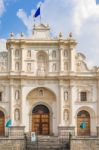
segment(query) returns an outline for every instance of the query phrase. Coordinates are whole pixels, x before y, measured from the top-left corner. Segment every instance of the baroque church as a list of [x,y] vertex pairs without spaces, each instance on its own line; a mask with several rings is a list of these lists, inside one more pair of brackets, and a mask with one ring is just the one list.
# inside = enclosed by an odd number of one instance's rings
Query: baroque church
[[90,69],[87,67],[85,55],[76,51],[77,42],[73,38],[71,32],[66,39],[62,37],[61,32],[58,37],[54,38],[51,36],[50,27],[43,24],[34,25],[32,36],[26,37],[22,32],[19,38],[15,38],[14,34],[10,32],[10,36],[7,40],[6,45],[7,51],[1,51],[0,54],[0,135],[6,135],[9,129],[5,127],[7,120],[11,119],[11,126],[16,127],[25,127],[25,133],[34,132],[38,132],[39,135],[53,135],[58,136],[66,134],[70,132],[77,136],[96,136],[99,132],[99,67],[94,67]]

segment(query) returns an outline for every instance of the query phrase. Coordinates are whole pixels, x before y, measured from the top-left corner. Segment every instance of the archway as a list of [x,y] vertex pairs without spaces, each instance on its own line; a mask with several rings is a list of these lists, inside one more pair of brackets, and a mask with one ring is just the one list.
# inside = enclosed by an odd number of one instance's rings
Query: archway
[[5,133],[5,117],[4,113],[0,110],[0,136],[3,136]]
[[89,136],[90,134],[90,116],[89,112],[88,112],[84,110],[80,110],[82,111],[78,112],[77,117],[77,135],[80,136]]
[[36,132],[40,135],[48,135],[49,133],[50,126],[49,128],[50,121],[49,123],[50,119],[50,114],[49,109],[44,105],[40,104],[36,106],[35,106],[32,111],[32,131],[35,132]]

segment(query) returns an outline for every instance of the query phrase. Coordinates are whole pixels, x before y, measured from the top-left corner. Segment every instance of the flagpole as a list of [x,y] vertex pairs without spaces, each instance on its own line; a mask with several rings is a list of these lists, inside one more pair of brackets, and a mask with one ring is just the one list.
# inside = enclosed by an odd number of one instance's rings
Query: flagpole
[[40,25],[41,23],[41,3],[40,5]]

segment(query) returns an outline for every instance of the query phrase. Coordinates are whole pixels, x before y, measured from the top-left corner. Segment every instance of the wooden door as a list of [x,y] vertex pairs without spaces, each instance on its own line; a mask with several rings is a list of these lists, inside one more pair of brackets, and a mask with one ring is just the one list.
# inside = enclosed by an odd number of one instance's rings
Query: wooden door
[[[82,111],[78,113],[77,120],[77,132],[79,136],[89,136],[90,134],[90,116],[88,112],[86,111]],[[83,127],[83,123],[84,125],[86,127]]]
[[48,135],[49,133],[49,111],[46,111],[47,109],[46,110],[44,109],[45,107],[46,106],[42,107],[43,105],[41,107],[41,105],[37,108],[35,108],[39,110],[34,111],[32,115],[32,131],[35,132],[36,132],[40,135]]
[[0,113],[0,136],[3,136],[5,132],[5,117],[3,112],[1,110]]

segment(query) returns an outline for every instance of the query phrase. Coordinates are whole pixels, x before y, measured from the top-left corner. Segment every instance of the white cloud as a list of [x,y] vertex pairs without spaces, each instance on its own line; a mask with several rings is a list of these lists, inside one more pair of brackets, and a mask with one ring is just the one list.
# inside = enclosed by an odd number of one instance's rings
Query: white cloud
[[[41,12],[42,16],[42,22],[45,23],[49,23],[49,24],[51,27],[54,34],[58,34],[61,30],[62,33],[63,31],[64,37],[68,36],[68,32],[73,32],[74,36],[77,40],[79,43],[77,49],[85,54],[87,57],[89,64],[98,64],[99,66],[99,57],[98,59],[99,53],[99,30],[99,5],[96,5],[96,0],[52,0],[45,0],[43,4],[42,2]],[[31,32],[33,23],[32,14],[34,11],[34,9],[30,16],[27,16],[26,12],[22,9],[17,12],[17,16],[22,20],[24,24],[27,28],[29,34]],[[39,17],[35,20],[39,21]]]
[[0,39],[0,51],[5,51],[6,49],[6,40],[4,39]]
[[2,0],[0,0],[0,17],[1,17],[5,10],[4,1]]

